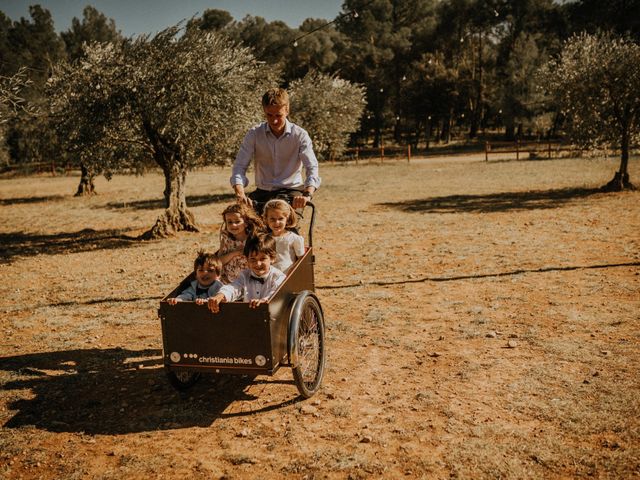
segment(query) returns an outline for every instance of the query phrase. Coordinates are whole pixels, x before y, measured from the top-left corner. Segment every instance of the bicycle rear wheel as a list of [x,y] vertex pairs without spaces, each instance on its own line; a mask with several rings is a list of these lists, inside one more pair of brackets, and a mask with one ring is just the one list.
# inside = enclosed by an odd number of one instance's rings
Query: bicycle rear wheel
[[299,392],[303,397],[308,398],[312,396],[319,390],[323,377],[326,359],[325,342],[325,327],[323,313],[318,300],[313,294],[308,293],[302,295],[297,299],[293,309],[290,327],[290,356],[294,379]]

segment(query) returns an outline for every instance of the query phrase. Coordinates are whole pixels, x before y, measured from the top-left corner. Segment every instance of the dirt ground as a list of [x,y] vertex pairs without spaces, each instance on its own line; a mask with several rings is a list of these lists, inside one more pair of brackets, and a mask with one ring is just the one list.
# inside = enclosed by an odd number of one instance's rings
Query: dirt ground
[[[602,193],[597,190],[613,176],[618,160],[600,159],[483,162],[478,156],[353,165],[322,165],[323,186],[315,199],[319,215],[315,231],[316,285],[327,323],[328,359],[322,390],[308,401],[299,398],[288,367],[271,377],[206,377],[184,396],[173,390],[163,374],[158,303],[189,271],[197,248],[216,248],[221,209],[229,202],[228,169],[210,168],[188,175],[188,200],[203,230],[160,241],[140,242],[133,238],[151,226],[161,211],[162,178],[156,174],[98,179],[96,198],[74,198],[77,176],[0,179],[0,267],[3,289],[0,306],[0,478],[15,479],[214,479],[321,479],[416,478],[499,479],[640,478],[640,192]],[[633,158],[630,178],[640,184],[640,160]]]

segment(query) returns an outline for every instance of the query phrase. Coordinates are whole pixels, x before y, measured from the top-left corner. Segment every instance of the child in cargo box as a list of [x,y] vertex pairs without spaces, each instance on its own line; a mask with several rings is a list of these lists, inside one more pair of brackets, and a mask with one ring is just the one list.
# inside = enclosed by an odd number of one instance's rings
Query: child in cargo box
[[270,234],[259,234],[248,239],[245,245],[244,254],[246,256],[249,268],[242,271],[232,283],[223,286],[217,294],[209,298],[208,307],[214,314],[219,312],[221,303],[236,301],[249,302],[251,308],[257,308],[260,304],[267,303],[269,299],[275,292],[285,279],[285,274],[272,265],[276,255],[275,241]]

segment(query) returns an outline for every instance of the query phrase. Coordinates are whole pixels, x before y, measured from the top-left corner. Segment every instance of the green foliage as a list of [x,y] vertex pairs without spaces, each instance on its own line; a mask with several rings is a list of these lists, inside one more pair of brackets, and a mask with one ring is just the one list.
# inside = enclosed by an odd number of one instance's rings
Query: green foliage
[[551,53],[559,50],[564,18],[559,8],[550,0],[527,0],[520,2],[511,2],[501,8],[498,17],[500,21],[495,29],[498,39],[495,49],[497,57],[495,66],[497,83],[496,94],[492,102],[496,110],[500,109],[499,119],[506,125],[507,137],[513,140],[517,131],[526,127],[534,127],[545,114],[540,110],[543,106],[537,87],[536,73],[548,60]]
[[[26,126],[33,125],[34,116],[38,110],[31,104],[26,101],[22,92],[31,82],[27,75],[26,68],[21,68],[17,73],[11,76],[4,76],[0,75],[0,139],[4,139],[9,135],[16,135],[16,129],[12,128],[20,114],[31,119],[33,121],[23,123]],[[3,148],[0,151],[0,163],[9,165],[10,161],[9,151]]]
[[543,104],[536,77],[537,73],[549,58],[544,52],[539,50],[539,44],[536,40],[537,35],[522,32],[514,41],[508,58],[500,70],[500,84],[495,96],[502,113],[502,118],[509,130],[515,133],[516,125],[520,127],[532,127],[537,119],[538,114],[542,114],[542,108]]
[[29,79],[20,90],[20,96],[29,106],[30,112],[19,111],[6,125],[4,136],[12,162],[22,163],[43,161],[41,149],[43,139],[51,136],[44,129],[46,125],[42,118],[35,119],[30,113],[41,109],[43,98],[43,88],[53,64],[66,58],[64,45],[55,30],[50,12],[37,5],[29,7],[31,20],[23,18],[15,22],[10,22],[6,17],[0,18],[0,74],[10,78],[19,72]]
[[83,44],[118,42],[124,39],[116,27],[113,19],[109,19],[103,14],[91,6],[86,6],[83,11],[83,17],[82,21],[75,17],[72,20],[72,27],[67,31],[60,34],[65,43],[66,49],[70,60],[78,59],[84,55],[83,48]]
[[27,76],[25,68],[21,68],[17,73],[9,77],[0,75],[0,124],[4,124],[14,115],[19,111],[32,111],[32,107],[27,104],[25,99],[22,94],[22,90],[32,82]]
[[290,80],[301,78],[312,70],[327,73],[331,72],[338,58],[338,50],[345,40],[343,35],[335,29],[333,25],[325,26],[327,21],[319,19],[306,19],[300,27],[298,36],[301,37],[295,43],[291,56],[286,59],[285,66],[285,79]]
[[234,40],[250,48],[252,53],[258,60],[263,61],[276,67],[281,70],[285,64],[287,60],[293,53],[295,47],[293,45],[296,34],[294,30],[290,28],[282,21],[267,22],[263,17],[256,17],[248,15],[240,21],[226,29],[225,32]]
[[246,128],[258,120],[260,113],[256,92],[261,92],[273,77],[246,49],[236,46],[224,36],[193,29],[178,37],[179,27],[172,27],[151,38],[143,37],[127,41],[120,45],[93,45],[87,48],[86,57],[76,64],[61,64],[48,84],[53,115],[58,119],[58,127],[67,147],[78,154],[86,165],[107,175],[117,169],[130,169],[142,173],[153,161],[165,171],[185,171],[205,164],[224,163],[236,148]]
[[436,54],[426,54],[412,64],[411,71],[407,78],[407,87],[404,91],[404,109],[417,119],[422,117],[445,118],[450,112],[460,108],[457,81],[459,73],[456,69],[448,65],[442,53]]
[[[79,155],[74,161],[99,158],[94,167],[107,172],[123,167],[138,171],[160,159],[178,155],[182,164],[191,166],[230,155],[231,148],[220,148],[232,143],[226,121],[235,122],[232,113],[208,117],[209,108],[225,109],[205,93],[200,102],[190,93],[206,87],[206,67],[186,59],[189,38],[207,33],[226,36],[250,50],[239,49],[241,60],[250,54],[282,74],[281,84],[287,85],[312,71],[333,75],[365,86],[368,101],[361,134],[368,139],[372,130],[376,146],[393,126],[395,140],[416,142],[426,125],[447,142],[453,125],[458,125],[473,138],[479,128],[504,125],[509,139],[522,127],[534,126],[539,119],[555,116],[555,110],[541,110],[535,72],[554,55],[571,32],[605,31],[628,35],[637,41],[640,30],[640,3],[636,0],[575,0],[564,2],[556,0],[344,0],[342,12],[329,26],[323,19],[306,19],[298,29],[250,15],[237,22],[225,10],[211,9],[185,23],[185,36],[177,31],[165,38],[122,39],[113,21],[89,5],[83,10],[81,19],[74,18],[70,30],[57,35],[50,12],[36,4],[29,9],[30,18],[13,22],[0,11],[0,75],[10,78],[23,66],[32,82],[20,91],[20,96],[36,107],[43,102],[43,89],[54,65],[67,59],[72,62],[84,55],[83,45],[125,42],[117,47],[89,47],[93,61],[84,59],[88,71],[67,76],[68,95],[76,82],[93,82],[94,89],[77,88],[76,108],[93,121],[82,130],[65,116],[36,120],[21,114],[4,124],[13,161],[37,161],[53,149],[65,156],[65,149],[57,145],[59,137]],[[219,92],[249,92],[249,83],[255,79],[251,95],[256,97],[268,78],[249,75],[247,82],[237,75],[238,89],[219,88]],[[181,120],[190,104],[193,117],[212,121],[220,132],[205,134],[202,127]],[[212,49],[200,51],[201,63],[210,63],[219,74],[224,70]],[[200,86],[184,87],[179,76],[183,65]],[[227,99],[227,110],[243,110],[251,102]],[[161,48],[178,57],[172,65],[163,60],[156,66]],[[152,142],[147,127],[163,133]],[[62,115],[63,96],[53,110]],[[59,66],[56,76],[75,67]],[[174,148],[178,137],[184,151]],[[237,125],[247,125],[244,113]],[[58,86],[53,90],[63,94],[65,89]],[[118,114],[108,113],[116,105]],[[146,125],[139,118],[151,119]],[[91,148],[80,145],[87,141]]]
[[401,79],[411,75],[409,67],[414,60],[422,56],[424,42],[422,38],[433,28],[434,6],[437,2],[433,0],[409,0],[401,2],[390,0],[349,0],[344,3],[345,14],[338,23],[338,29],[348,40],[342,48],[335,67],[342,77],[366,86],[368,101],[368,120],[364,128],[374,128],[374,144],[379,145],[383,130],[393,122],[396,126],[395,132],[399,133],[397,118],[406,113],[401,110],[406,91]]
[[303,79],[292,82],[290,87],[291,99],[291,116],[293,120],[307,130],[312,138],[315,151],[321,159],[331,159],[343,152],[349,140],[349,136],[357,130],[365,105],[365,92],[364,87],[340,78],[313,71],[307,74]]
[[206,9],[201,17],[191,19],[187,24],[187,29],[197,28],[204,31],[218,31],[223,29],[233,22],[233,18],[228,11],[216,9]]
[[594,34],[600,31],[608,31],[620,35],[630,35],[636,42],[640,41],[640,3],[636,0],[578,0],[567,3],[566,8],[570,17],[572,30],[576,32],[584,31]]
[[29,88],[25,90],[25,95],[30,99],[37,97],[47,79],[52,64],[66,57],[63,43],[55,30],[50,12],[38,5],[28,7],[32,21],[22,18],[18,21],[8,24],[2,33],[4,38],[2,43],[7,50],[1,52],[2,64],[2,74],[12,75],[24,66],[29,69],[29,75],[32,82]]
[[[340,46],[344,40],[342,35],[324,19],[306,19],[298,29],[291,28],[281,21],[268,22],[263,18],[249,15],[238,22],[234,22],[230,14],[223,10],[212,9],[205,11],[202,17],[191,19],[187,24],[187,29],[198,28],[202,30],[223,32],[235,41],[249,47],[256,58],[282,70],[284,83],[288,84],[292,80],[303,77],[310,69],[329,73],[337,59]],[[305,36],[309,31],[314,33]]]
[[85,48],[85,55],[76,64],[61,64],[47,83],[52,115],[65,147],[77,156],[90,175],[104,173],[108,178],[114,171],[129,170],[141,173],[154,164],[161,168],[165,177],[165,212],[145,236],[151,238],[170,235],[180,230],[198,230],[193,215],[187,208],[185,183],[187,172],[196,167],[208,164],[223,164],[232,156],[246,130],[261,117],[260,104],[256,94],[275,82],[272,69],[267,69],[253,57],[247,48],[236,46],[227,36],[194,28],[183,31],[177,25],[161,32],[151,38],[143,36],[117,44],[94,44]]

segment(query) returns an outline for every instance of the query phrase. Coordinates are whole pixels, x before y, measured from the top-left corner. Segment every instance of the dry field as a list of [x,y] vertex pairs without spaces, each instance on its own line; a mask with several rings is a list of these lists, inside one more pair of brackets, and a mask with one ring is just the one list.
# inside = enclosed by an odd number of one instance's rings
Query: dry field
[[[159,301],[189,270],[198,247],[216,248],[221,209],[229,202],[228,169],[212,168],[192,173],[188,178],[189,200],[203,231],[160,241],[142,242],[133,239],[153,224],[161,209],[162,178],[158,175],[97,179],[98,197],[74,198],[77,177],[31,177],[0,180],[0,267],[3,289],[0,305],[0,478],[15,479],[214,479],[319,479],[418,478],[499,479],[640,478],[640,192],[605,194],[596,190],[613,176],[618,160],[482,161],[467,157],[365,165],[323,165],[324,186],[315,199],[320,211],[315,236],[317,289],[328,324],[328,365],[322,390],[310,400],[299,400],[289,368],[272,377],[204,379],[182,397],[166,381],[161,364],[161,334],[156,312]],[[631,179],[640,183],[640,161],[631,161]]]

